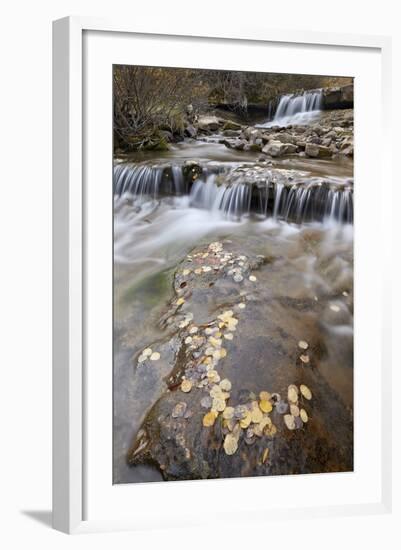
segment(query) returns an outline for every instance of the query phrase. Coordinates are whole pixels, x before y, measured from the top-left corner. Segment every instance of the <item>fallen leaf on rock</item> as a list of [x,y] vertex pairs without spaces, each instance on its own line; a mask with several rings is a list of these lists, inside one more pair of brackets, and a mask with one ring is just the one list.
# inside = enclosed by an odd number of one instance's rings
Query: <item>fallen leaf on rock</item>
[[221,398],[222,394],[222,390],[220,386],[216,385],[214,385],[211,389],[209,393],[210,397],[215,398]]
[[220,382],[220,386],[222,390],[228,392],[231,390],[232,386],[232,385],[229,379],[224,379]]
[[181,386],[181,390],[185,393],[187,393],[191,391],[192,387],[192,382],[189,380],[186,379],[182,381]]
[[291,414],[287,414],[283,417],[286,425],[289,430],[294,430],[295,428],[295,418]]
[[234,455],[238,448],[238,442],[236,437],[231,433],[230,433],[226,435],[224,442],[224,450],[227,455]]
[[271,398],[271,394],[269,392],[265,391],[261,391],[259,394],[259,397],[261,401],[268,400],[272,399]]
[[301,409],[300,411],[300,415],[301,419],[304,423],[307,423],[309,418],[307,413],[305,409]]
[[226,407],[222,415],[224,419],[228,420],[233,418],[234,416],[234,408],[232,407]]
[[217,415],[213,412],[212,411],[204,415],[203,420],[203,426],[206,427],[210,427],[214,425]]
[[215,350],[212,355],[216,359],[221,359],[225,357],[226,357],[227,353],[226,349],[222,348]]
[[300,340],[298,343],[298,347],[304,350],[307,350],[309,346],[309,344],[305,341],[304,340]]
[[235,331],[236,329],[237,323],[238,325],[238,320],[234,318],[233,318],[227,323],[227,327],[229,331]]
[[289,386],[288,389],[288,400],[293,403],[297,403],[298,401],[298,393],[294,387],[293,386]]
[[187,404],[184,402],[180,402],[176,404],[172,412],[172,417],[175,418],[182,417],[186,411],[187,407]]
[[275,425],[273,424],[271,424],[266,426],[264,432],[266,436],[272,437],[277,433],[277,429]]
[[250,411],[247,411],[245,417],[240,420],[240,424],[241,428],[245,429],[248,428],[252,420],[251,413]]
[[226,406],[226,403],[224,399],[222,398],[216,397],[218,398],[214,398],[212,404],[212,410],[214,410],[218,412],[223,412]]
[[310,400],[312,398],[312,394],[310,389],[305,385],[301,385],[300,388],[301,394],[308,400]]
[[262,400],[259,402],[259,406],[262,411],[266,413],[272,412],[271,411],[273,407],[270,401],[266,400]]
[[255,408],[251,411],[251,415],[252,421],[253,423],[257,424],[261,422],[263,418],[263,414],[261,410],[259,408]]
[[209,339],[210,344],[216,348],[219,348],[221,346],[222,342],[223,341],[219,338],[215,338],[214,336],[210,336]]

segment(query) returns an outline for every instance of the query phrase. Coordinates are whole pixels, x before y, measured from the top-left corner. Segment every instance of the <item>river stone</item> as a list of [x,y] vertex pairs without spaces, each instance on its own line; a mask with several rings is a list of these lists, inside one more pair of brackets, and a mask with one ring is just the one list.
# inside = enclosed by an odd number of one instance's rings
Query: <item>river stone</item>
[[263,147],[262,152],[273,157],[279,157],[285,154],[290,154],[295,153],[297,149],[296,145],[288,143],[282,143],[279,141],[270,141]]
[[197,133],[197,129],[192,125],[188,125],[185,130],[185,134],[189,137],[193,138],[196,137]]
[[238,131],[242,129],[242,125],[233,121],[228,120],[224,123],[223,128],[223,130],[226,131]]
[[305,148],[305,152],[307,156],[314,158],[319,158],[330,157],[332,153],[328,147],[324,147],[324,146],[312,143],[307,143]]
[[243,130],[243,136],[247,139],[251,141],[253,141],[256,139],[261,137],[260,131],[257,129],[253,127],[248,127]]
[[282,143],[287,144],[294,144],[295,140],[295,139],[292,135],[287,132],[281,132],[283,133],[276,134],[273,139]]
[[227,130],[223,130],[222,135],[226,137],[236,137],[239,135],[239,131],[237,130],[229,129],[225,129]]
[[353,145],[351,145],[341,150],[340,153],[343,155],[345,155],[353,157],[354,153],[354,149]]
[[[353,431],[352,414],[344,404],[341,396],[329,383],[318,368],[303,370],[301,381],[293,346],[301,333],[318,346],[325,323],[312,322],[312,311],[321,311],[322,305],[313,299],[300,301],[284,296],[274,297],[273,288],[281,274],[276,272],[280,265],[280,255],[264,264],[263,258],[253,257],[243,245],[233,242],[224,245],[224,252],[247,257],[250,267],[245,275],[257,270],[258,281],[264,281],[255,288],[259,299],[248,303],[246,308],[235,314],[238,319],[238,325],[232,341],[225,343],[228,355],[219,361],[216,369],[221,377],[231,381],[232,387],[227,405],[237,409],[241,403],[246,407],[263,390],[286,395],[289,384],[304,384],[311,388],[313,398],[305,405],[310,421],[301,429],[293,431],[286,429],[282,416],[275,406],[269,416],[277,431],[269,440],[269,461],[262,465],[260,459],[266,446],[268,436],[262,433],[251,446],[244,430],[238,430],[238,451],[228,457],[224,450],[223,443],[227,431],[219,414],[212,427],[204,427],[202,420],[206,412],[201,403],[208,392],[196,386],[187,394],[182,392],[176,382],[164,392],[146,416],[138,434],[134,439],[127,457],[129,464],[150,463],[160,470],[165,480],[252,476],[340,471],[351,471],[353,467]],[[199,326],[209,326],[227,309],[233,309],[240,299],[239,286],[221,272],[212,272],[201,277],[189,276],[187,305],[194,314],[194,322]],[[195,374],[193,360],[185,353],[185,346],[176,355],[176,363],[169,378],[180,381],[184,375],[188,379]],[[171,413],[179,403],[186,403],[193,414],[190,418],[173,418]],[[177,297],[180,290],[181,273],[191,262],[184,262],[178,268],[173,287]],[[194,261],[208,248],[196,247],[191,254]],[[183,341],[187,335],[183,328],[174,337]]]
[[217,131],[219,128],[219,119],[215,116],[201,116],[203,117],[199,117],[197,124],[198,129],[202,131]]

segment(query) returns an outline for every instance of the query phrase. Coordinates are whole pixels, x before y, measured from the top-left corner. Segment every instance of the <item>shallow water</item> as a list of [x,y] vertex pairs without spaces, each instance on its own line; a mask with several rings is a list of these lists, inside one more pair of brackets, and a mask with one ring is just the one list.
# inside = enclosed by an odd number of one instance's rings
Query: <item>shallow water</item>
[[[169,374],[155,369],[145,376],[134,371],[132,359],[140,350],[165,336],[157,327],[157,323],[172,295],[172,278],[175,266],[197,245],[215,240],[229,239],[244,246],[249,252],[269,257],[272,268],[261,274],[261,282],[270,290],[268,298],[279,321],[283,300],[317,300],[321,307],[321,318],[312,320],[319,325],[319,338],[323,338],[324,353],[319,363],[320,372],[348,406],[352,407],[353,320],[352,315],[353,255],[353,226],[330,222],[300,225],[285,223],[271,219],[259,220],[245,216],[239,221],[231,221],[225,218],[222,212],[191,207],[188,196],[154,200],[138,197],[129,202],[123,197],[116,197],[114,206],[115,290],[114,425],[114,482],[126,482],[157,481],[161,479],[160,473],[147,467],[128,468],[125,463],[125,455],[146,414],[164,390],[163,376]],[[336,314],[329,308],[336,304],[340,310]],[[305,325],[306,337],[314,338]],[[329,167],[334,171],[336,164]]]
[[[231,149],[218,142],[224,136],[217,135],[207,137],[208,141],[188,140],[171,146],[170,150],[163,152],[153,152],[151,151],[126,155],[117,160],[128,162],[157,161],[164,161],[168,160],[179,161],[191,160],[206,161],[215,161],[225,163],[233,163],[238,164],[256,161],[261,155],[254,152]],[[292,156],[282,157],[275,159],[269,159],[272,163],[272,167],[290,169],[301,170],[306,172],[312,176],[336,176],[342,178],[353,178],[353,161],[348,158],[344,158],[338,159],[334,162],[330,160],[308,158],[291,155]]]

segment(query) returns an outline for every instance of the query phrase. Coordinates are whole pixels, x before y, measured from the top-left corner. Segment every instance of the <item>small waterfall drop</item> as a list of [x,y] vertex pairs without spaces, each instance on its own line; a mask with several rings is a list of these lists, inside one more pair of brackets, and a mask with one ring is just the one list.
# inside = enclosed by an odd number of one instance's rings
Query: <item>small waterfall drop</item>
[[309,182],[302,182],[289,186],[278,183],[274,185],[273,218],[289,222],[294,222],[299,224],[317,221],[337,221],[349,224],[353,223],[353,191],[351,187],[347,186],[341,186],[331,187],[331,182],[325,182],[315,181],[313,177]]
[[306,91],[302,94],[286,94],[281,96],[275,113],[273,119],[259,126],[265,127],[278,126],[287,126],[291,124],[300,125],[304,125],[309,123],[315,119],[321,110],[323,94],[321,90],[313,90],[311,91]]
[[181,165],[174,165],[170,166],[162,165],[136,164],[138,165],[126,164],[117,164],[114,168],[113,176],[114,182],[114,194],[120,196],[126,193],[137,196],[150,196],[155,198],[161,195],[182,195],[187,192],[185,180]]
[[119,200],[125,197],[136,197],[145,203],[147,199],[156,199],[164,196],[185,197],[190,207],[209,211],[221,215],[229,220],[239,220],[244,216],[252,215],[257,218],[267,218],[300,224],[313,222],[334,221],[353,223],[353,191],[352,182],[343,179],[311,177],[285,175],[284,171],[267,169],[263,174],[262,180],[257,182],[249,179],[249,171],[231,166],[201,166],[201,171],[195,179],[188,170],[188,166],[176,164],[170,165],[163,164],[155,165],[145,163],[136,165],[126,164],[116,165],[114,169],[114,195]]
[[159,192],[160,183],[163,176],[163,171],[160,167],[156,168],[146,165],[137,165],[119,164],[114,167],[114,172],[113,176],[114,182],[114,194],[120,196],[126,193],[138,196],[144,196],[144,195],[156,197]]
[[244,215],[250,213],[251,197],[251,190],[249,186],[243,183],[238,183],[228,186],[223,184],[218,186],[216,183],[216,176],[212,174],[208,177],[206,181],[199,180],[194,182],[190,194],[190,205],[194,207],[210,210],[216,212],[221,211],[228,219],[239,219]]

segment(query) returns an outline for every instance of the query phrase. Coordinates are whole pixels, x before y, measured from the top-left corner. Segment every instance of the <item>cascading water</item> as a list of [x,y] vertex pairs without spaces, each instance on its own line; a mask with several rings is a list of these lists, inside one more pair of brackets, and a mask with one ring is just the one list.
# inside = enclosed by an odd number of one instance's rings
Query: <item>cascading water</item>
[[114,167],[114,194],[120,196],[126,193],[137,196],[148,196],[157,197],[161,194],[170,195],[181,195],[186,193],[186,186],[181,165],[175,165],[170,166],[162,165],[139,164],[135,165],[129,164],[119,164]]
[[[270,115],[268,121],[260,126],[264,127],[279,126],[287,126],[291,124],[300,125],[305,125],[316,119],[321,110],[322,102],[322,90],[314,90],[312,91],[306,91],[302,94],[284,94],[280,99],[272,121]],[[270,105],[269,112],[270,114]]]
[[130,165],[120,164],[114,167],[114,195],[122,195],[126,193],[138,196],[148,195],[153,196],[158,196],[160,184],[163,176],[163,169],[159,167],[155,168],[151,166],[138,164],[134,166]]
[[185,167],[181,165],[166,166],[139,164],[137,165],[116,165],[114,172],[115,197],[133,196],[143,200],[159,198],[165,196],[186,196],[190,207],[222,214],[226,219],[237,220],[250,214],[296,223],[306,223],[315,221],[334,220],[346,223],[353,223],[353,191],[351,183],[335,178],[324,180],[312,177],[298,177],[294,182],[291,175],[285,176],[280,170],[267,170],[263,172],[264,178],[262,185],[246,181],[246,172],[239,171],[237,167],[230,165],[223,167],[204,167],[197,177],[188,179],[184,174]]
[[216,176],[211,174],[205,182],[201,180],[195,181],[191,189],[190,198],[190,205],[195,207],[207,209],[215,212],[220,211],[229,219],[238,219],[242,216],[250,213],[251,196],[250,187],[242,183],[236,183],[229,186],[223,185],[217,185],[215,180]]

